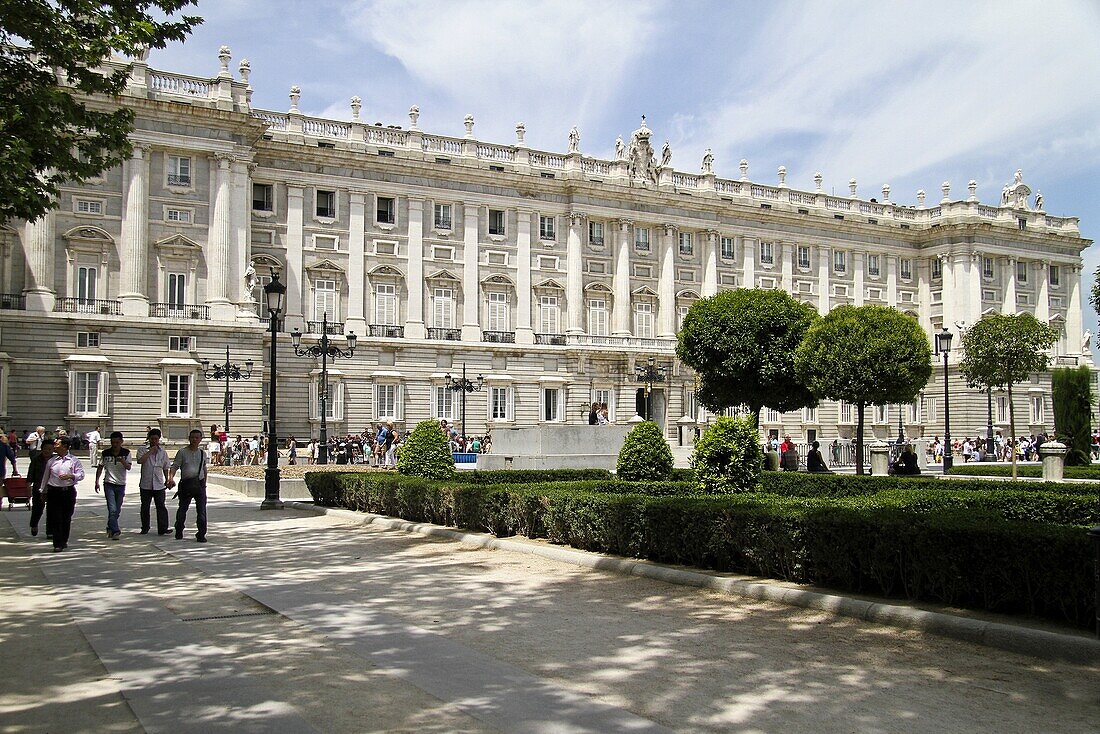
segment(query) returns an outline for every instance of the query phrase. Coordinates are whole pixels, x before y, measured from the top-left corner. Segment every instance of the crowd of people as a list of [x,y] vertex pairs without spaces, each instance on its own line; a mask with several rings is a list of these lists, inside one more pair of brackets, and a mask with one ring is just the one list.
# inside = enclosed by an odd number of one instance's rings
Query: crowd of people
[[[984,438],[973,437],[953,438],[951,442],[951,456],[964,462],[992,460],[1010,462],[1014,451],[1018,461],[1035,461],[1039,459],[1038,448],[1049,439],[1045,432],[1037,435],[1021,436],[1016,439],[1007,439],[999,434],[995,435],[992,459],[989,455],[988,441]],[[941,463],[946,449],[944,441],[937,435],[928,446],[928,454],[935,463]]]

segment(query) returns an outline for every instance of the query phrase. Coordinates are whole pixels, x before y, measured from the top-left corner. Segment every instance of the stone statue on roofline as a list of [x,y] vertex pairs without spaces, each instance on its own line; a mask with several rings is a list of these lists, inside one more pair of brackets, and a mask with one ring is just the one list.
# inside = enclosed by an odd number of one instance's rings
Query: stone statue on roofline
[[1044,198],[1041,192],[1041,190],[1037,190],[1035,200],[1035,209],[1038,211],[1044,211]]
[[1013,181],[1005,186],[1002,192],[1002,206],[1007,206],[1017,209],[1030,210],[1030,206],[1029,202],[1032,191],[1023,181],[1022,170],[1017,169],[1014,174]]
[[568,140],[569,140],[568,153],[575,153],[579,152],[580,135],[577,127],[573,126],[570,130]]
[[624,143],[621,135],[617,137],[615,147],[616,156],[616,160],[620,161],[625,160],[626,156],[626,151]]
[[666,140],[663,145],[660,165],[662,168],[671,165],[672,153],[671,148],[668,140]]
[[646,124],[645,116],[643,114],[640,127],[632,134],[627,154],[630,180],[656,184],[658,179],[655,154],[650,143],[652,132]]
[[1091,330],[1086,330],[1083,335],[1082,340],[1081,351],[1086,354],[1090,352],[1091,348]]
[[714,157],[710,148],[706,148],[702,161],[701,171],[705,174],[709,174],[713,173],[713,165]]

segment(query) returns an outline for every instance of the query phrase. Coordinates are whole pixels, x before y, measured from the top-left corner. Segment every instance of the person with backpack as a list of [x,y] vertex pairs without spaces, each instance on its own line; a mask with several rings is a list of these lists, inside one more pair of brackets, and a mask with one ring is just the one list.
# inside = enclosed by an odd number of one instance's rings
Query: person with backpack
[[106,531],[110,540],[118,540],[121,534],[118,520],[125,493],[127,473],[132,466],[129,449],[123,447],[124,436],[121,432],[115,431],[110,434],[110,446],[104,449],[97,465],[94,490],[98,494],[101,488],[100,477],[107,476],[102,486],[108,510]]

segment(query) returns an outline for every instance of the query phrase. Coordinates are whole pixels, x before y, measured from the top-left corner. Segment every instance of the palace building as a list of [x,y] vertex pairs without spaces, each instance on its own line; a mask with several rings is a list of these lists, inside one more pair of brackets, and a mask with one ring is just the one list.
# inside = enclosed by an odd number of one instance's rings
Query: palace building
[[[351,122],[312,118],[299,111],[300,89],[292,86],[288,111],[253,109],[247,60],[232,74],[229,49],[221,48],[217,76],[202,78],[155,70],[136,60],[125,95],[93,106],[127,105],[136,113],[133,156],[98,180],[64,189],[55,210],[35,222],[7,222],[0,231],[0,421],[20,429],[40,423],[137,435],[154,424],[179,441],[190,428],[222,423],[224,382],[205,378],[202,360],[256,363],[251,379],[235,382],[231,433],[258,433],[265,419],[269,332],[261,288],[276,270],[288,289],[285,321],[278,342],[278,429],[280,437],[316,435],[320,419],[320,363],[294,354],[289,332],[298,327],[306,345],[314,343],[326,318],[335,344],[351,331],[359,337],[355,355],[329,365],[327,416],[330,432],[360,431],[384,419],[407,425],[429,418],[459,419],[459,400],[446,386],[447,375],[484,376],[483,389],[466,397],[468,431],[479,434],[497,427],[586,422],[592,401],[609,403],[613,422],[624,422],[647,410],[672,438],[709,420],[694,400],[695,376],[674,357],[678,324],[694,301],[733,287],[780,288],[826,312],[839,304],[881,303],[913,315],[929,334],[945,326],[956,334],[988,313],[1028,312],[1058,328],[1057,365],[1092,364],[1081,304],[1083,239],[1076,218],[1047,215],[1019,172],[992,204],[979,202],[976,182],[918,194],[916,207],[894,202],[888,185],[866,198],[851,180],[841,196],[826,192],[820,173],[805,191],[788,184],[784,167],[765,185],[743,159],[727,179],[718,175],[708,150],[698,172],[677,171],[645,122],[617,143],[613,161],[586,156],[575,128],[563,153],[530,149],[522,122],[507,145],[479,140],[471,115],[457,137],[424,132],[415,106],[401,126],[362,121],[360,98],[351,98]],[[875,406],[868,417],[875,435],[933,436],[944,431],[942,362],[915,404]],[[828,403],[786,415],[765,409],[761,427],[809,440],[854,434],[854,406]],[[1052,429],[1049,375],[1039,375],[1015,392],[1018,433]],[[967,388],[951,367],[952,435],[977,435],[986,425],[987,395]],[[666,373],[648,394],[634,372],[652,358]],[[993,394],[994,424],[1008,426],[1007,395]]]

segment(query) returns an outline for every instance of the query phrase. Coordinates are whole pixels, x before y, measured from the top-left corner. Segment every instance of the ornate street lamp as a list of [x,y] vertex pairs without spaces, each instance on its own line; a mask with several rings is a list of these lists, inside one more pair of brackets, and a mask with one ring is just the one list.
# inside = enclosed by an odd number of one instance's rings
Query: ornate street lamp
[[465,428],[466,406],[466,393],[479,392],[484,388],[484,377],[480,374],[477,376],[476,381],[468,379],[466,375],[466,364],[463,362],[462,371],[462,376],[456,379],[449,374],[445,376],[446,384],[446,388],[459,393],[461,398],[461,412],[462,434],[463,440],[467,436]]
[[223,402],[224,418],[224,431],[228,434],[230,430],[230,415],[232,411],[233,397],[230,388],[230,381],[245,380],[250,378],[253,371],[254,362],[250,359],[246,360],[244,368],[230,362],[230,348],[227,344],[225,363],[211,367],[208,359],[201,360],[204,376],[209,380],[225,380],[225,390]]
[[268,416],[268,436],[267,465],[265,471],[265,496],[260,509],[283,509],[283,503],[280,498],[280,470],[278,464],[278,441],[276,425],[277,385],[277,334],[284,307],[284,301],[286,286],[280,282],[278,271],[272,271],[271,281],[264,286],[264,292],[270,323],[270,344],[268,397],[269,401]]
[[323,465],[328,463],[327,429],[327,406],[328,398],[327,363],[329,359],[348,358],[353,356],[357,341],[356,335],[352,332],[346,335],[348,350],[343,350],[329,342],[328,335],[327,311],[323,314],[321,338],[317,344],[302,348],[301,343],[302,334],[296,327],[291,336],[295,355],[300,357],[321,358],[322,363],[320,384],[318,388],[318,395],[320,402],[320,442],[318,448],[318,463]]
[[944,404],[945,428],[944,434],[943,473],[947,474],[952,467],[953,461],[950,434],[950,416],[948,370],[948,356],[951,350],[953,336],[945,326],[940,333],[934,334],[935,354],[943,356],[944,372],[944,394],[945,400]]
[[645,419],[650,421],[651,401],[650,397],[653,385],[659,383],[665,382],[666,378],[666,368],[663,366],[656,366],[655,362],[655,358],[650,356],[645,365],[635,365],[635,377],[637,381],[644,383],[645,387],[646,411]]

